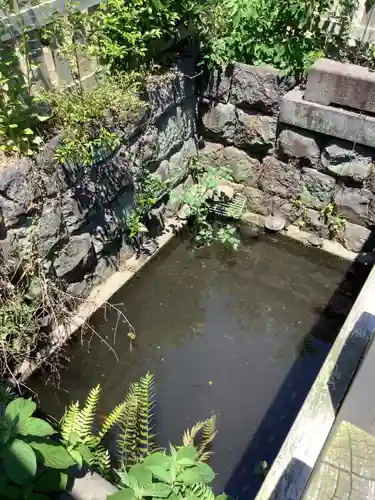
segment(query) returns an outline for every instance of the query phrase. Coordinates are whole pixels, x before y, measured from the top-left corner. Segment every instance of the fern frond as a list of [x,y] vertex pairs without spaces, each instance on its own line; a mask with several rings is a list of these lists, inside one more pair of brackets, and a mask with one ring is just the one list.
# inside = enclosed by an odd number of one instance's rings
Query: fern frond
[[108,431],[118,423],[119,423],[121,419],[124,412],[125,412],[126,402],[124,401],[115,407],[112,411],[106,418],[98,434],[99,441],[100,440],[102,440]]
[[138,435],[137,431],[138,411],[139,391],[139,387],[137,383],[134,383],[130,388],[125,398],[125,410],[122,414],[122,418],[120,422],[120,433],[117,442],[117,450],[122,468],[126,469],[135,463],[135,457],[137,454],[137,445]]
[[65,441],[69,441],[69,437],[71,433],[78,433],[78,419],[80,410],[78,401],[69,406],[68,409],[63,416],[60,423],[60,433],[62,437]]
[[99,383],[97,386],[90,390],[89,394],[87,398],[84,406],[80,412],[79,412],[77,424],[77,432],[82,440],[92,435],[93,429],[93,425],[96,412],[99,400],[101,389]]
[[211,457],[212,453],[211,451],[208,451],[209,448],[217,434],[216,421],[216,415],[212,415],[211,417],[205,420],[202,429],[202,435],[201,440],[197,449],[197,456],[199,460],[203,461],[207,461]]
[[215,500],[215,495],[214,495],[210,486],[202,483],[190,486],[191,489],[195,495],[199,500]]
[[104,477],[108,477],[110,475],[112,468],[111,460],[110,455],[107,449],[102,446],[100,446],[95,450],[95,454],[94,458],[95,464],[99,471]]
[[188,429],[184,432],[183,437],[183,446],[187,447],[190,446],[194,446],[197,436],[202,429],[205,424],[205,421],[201,422],[197,422],[191,429]]
[[139,428],[138,444],[140,456],[145,457],[152,452],[155,445],[153,440],[154,436],[152,433],[153,423],[154,393],[154,375],[148,371],[145,376],[140,378],[139,385],[139,404],[138,408]]

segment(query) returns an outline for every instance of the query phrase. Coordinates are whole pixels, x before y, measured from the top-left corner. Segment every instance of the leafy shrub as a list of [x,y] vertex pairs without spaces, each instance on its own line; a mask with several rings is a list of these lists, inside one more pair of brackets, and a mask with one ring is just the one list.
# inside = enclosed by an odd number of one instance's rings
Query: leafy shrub
[[[287,73],[295,73],[300,76],[317,58],[326,54],[340,56],[340,47],[345,46],[349,35],[350,21],[357,4],[357,0],[345,0],[340,7],[340,11],[334,16],[332,11],[333,3],[329,0],[318,0],[311,2],[296,0],[224,0],[215,6],[213,13],[218,12],[216,27],[206,39],[206,59],[210,65],[221,65],[230,61],[238,61],[254,65],[269,64]],[[336,21],[339,26],[339,33],[328,33],[323,26],[327,20]]]
[[0,418],[0,443],[2,467],[0,477],[0,487],[1,497],[7,499],[32,499],[45,500],[49,498],[46,494],[66,488],[68,478],[67,473],[69,467],[75,464],[75,460],[62,444],[52,437],[58,433],[48,422],[33,416],[37,406],[33,401],[22,398],[16,398],[7,405],[5,412]]
[[147,0],[130,0],[126,2],[122,0],[104,0],[93,17],[91,29],[98,57],[113,68],[121,68],[126,69],[138,67],[152,49],[153,44],[159,39],[171,37],[176,31],[177,24],[180,19],[180,15],[176,9],[174,0],[159,0],[151,2]]
[[[119,472],[122,490],[107,497],[112,500],[128,500],[166,498],[172,498],[178,500],[188,499],[195,500],[216,500],[210,486],[215,476],[210,466],[198,460],[196,449],[192,446],[183,446],[176,449],[171,444],[169,452],[156,452],[146,457],[142,463],[134,466],[127,472]],[[216,499],[225,500],[228,496],[220,494]]]
[[221,187],[222,183],[232,179],[230,172],[224,168],[213,167],[205,162],[198,161],[194,165],[192,172],[195,182],[192,186],[187,187],[182,193],[181,200],[184,205],[184,215],[191,223],[191,228],[198,247],[204,246],[208,246],[214,241],[218,241],[227,245],[236,250],[239,245],[239,240],[235,237],[236,230],[234,226],[216,224],[211,215],[212,204],[225,199]]
[[61,143],[56,154],[57,159],[62,163],[72,160],[81,165],[91,165],[101,150],[114,150],[121,142],[121,128],[136,119],[145,105],[138,97],[137,92],[138,88],[137,75],[133,74],[118,73],[112,76],[105,75],[97,87],[83,91],[79,85],[70,86],[66,85],[59,85],[50,91],[41,93],[39,99],[47,102],[51,105],[53,112],[52,118],[56,131],[61,130]]

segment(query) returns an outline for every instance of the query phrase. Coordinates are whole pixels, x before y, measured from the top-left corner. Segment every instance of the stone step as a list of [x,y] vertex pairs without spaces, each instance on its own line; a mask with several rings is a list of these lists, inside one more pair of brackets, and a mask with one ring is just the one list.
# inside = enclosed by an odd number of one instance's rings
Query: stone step
[[371,71],[367,68],[352,64],[338,62],[323,58],[316,61],[309,72],[305,96],[306,100],[328,106],[332,104],[366,112],[375,113],[375,73]]
[[306,100],[306,95],[299,89],[293,89],[284,96],[281,105],[279,121],[284,123],[349,141],[358,144],[375,147],[375,117],[361,114],[356,112],[317,103]]

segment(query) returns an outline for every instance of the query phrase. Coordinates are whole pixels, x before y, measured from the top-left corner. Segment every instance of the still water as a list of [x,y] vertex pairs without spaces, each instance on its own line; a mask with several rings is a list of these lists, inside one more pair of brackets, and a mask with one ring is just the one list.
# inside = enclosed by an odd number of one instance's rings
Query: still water
[[59,418],[68,402],[78,399],[83,400],[91,387],[100,382],[103,391],[100,410],[108,413],[123,397],[130,383],[149,370],[156,375],[156,432],[161,445],[179,444],[184,430],[204,418],[216,413],[219,432],[213,448],[214,454],[211,465],[218,474],[214,487],[242,500],[254,498],[263,478],[253,473],[258,463],[264,460],[271,464],[292,424],[345,318],[339,311],[326,308],[332,297],[342,299],[340,290],[345,290],[344,304],[354,298],[355,293],[344,279],[350,264],[313,249],[274,236],[265,236],[246,242],[237,253],[228,254],[216,247],[202,251],[193,251],[187,244],[176,239],[137,276],[113,297],[112,302],[123,310],[136,329],[136,340],[131,351],[125,323],[120,323],[114,336],[118,317],[114,311],[98,312],[92,320],[93,326],[114,349],[118,359],[97,336],[77,337],[63,352],[69,361],[63,362],[58,386],[46,383],[47,373],[39,373],[29,383],[39,395],[43,410]]

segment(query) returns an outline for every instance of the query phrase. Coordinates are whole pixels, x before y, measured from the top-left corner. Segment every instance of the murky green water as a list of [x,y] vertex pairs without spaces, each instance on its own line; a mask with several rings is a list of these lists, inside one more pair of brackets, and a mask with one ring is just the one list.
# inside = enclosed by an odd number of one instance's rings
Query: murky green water
[[39,374],[30,381],[31,387],[39,393],[43,409],[57,416],[61,415],[69,401],[84,398],[91,387],[100,382],[103,389],[101,412],[107,412],[122,399],[130,383],[149,370],[156,374],[156,431],[161,444],[179,443],[184,429],[213,413],[217,415],[219,433],[214,446],[212,465],[217,473],[215,487],[241,499],[248,500],[254,498],[262,479],[252,473],[259,460],[273,461],[344,320],[344,316],[337,312],[343,300],[328,313],[326,307],[337,288],[345,288],[344,305],[356,292],[355,288],[342,282],[350,264],[322,253],[279,238],[269,236],[247,242],[237,253],[227,255],[218,248],[197,252],[188,249],[186,244],[176,240],[135,278],[113,297],[113,302],[124,311],[136,329],[136,341],[131,352],[126,325],[121,323],[114,338],[117,315],[110,310],[105,321],[102,313],[96,315],[93,322],[96,329],[114,349],[118,359],[97,336],[88,335],[71,343],[64,353],[70,361],[63,364],[58,388],[44,383],[48,374]]

